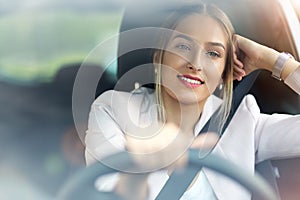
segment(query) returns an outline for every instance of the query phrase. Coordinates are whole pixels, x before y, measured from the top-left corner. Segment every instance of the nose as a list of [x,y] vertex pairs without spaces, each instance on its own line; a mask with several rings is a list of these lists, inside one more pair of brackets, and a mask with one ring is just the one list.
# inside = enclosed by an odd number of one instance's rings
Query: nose
[[199,49],[193,53],[193,57],[192,55],[190,62],[189,60],[188,68],[194,71],[200,71],[202,70],[201,57],[201,52],[203,52]]
[[190,63],[187,64],[187,68],[188,68],[193,71],[201,71],[202,69],[202,67],[200,66],[196,66]]

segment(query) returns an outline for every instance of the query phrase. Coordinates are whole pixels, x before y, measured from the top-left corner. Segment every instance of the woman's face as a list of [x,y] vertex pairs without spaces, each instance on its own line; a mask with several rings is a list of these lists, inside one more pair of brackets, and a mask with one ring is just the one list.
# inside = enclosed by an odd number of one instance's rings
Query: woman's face
[[223,28],[219,23],[209,16],[197,14],[192,14],[180,21],[175,30],[166,48],[163,59],[162,68],[162,78],[163,92],[165,92],[173,98],[177,99],[180,103],[187,104],[198,103],[208,98],[213,92],[221,81],[221,76],[225,66],[227,53],[227,42],[225,30]]

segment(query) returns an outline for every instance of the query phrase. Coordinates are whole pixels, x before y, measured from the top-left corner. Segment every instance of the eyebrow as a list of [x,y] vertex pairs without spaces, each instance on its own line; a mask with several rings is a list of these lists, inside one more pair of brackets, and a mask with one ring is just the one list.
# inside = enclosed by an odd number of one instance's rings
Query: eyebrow
[[218,46],[224,49],[225,51],[225,47],[222,43],[216,42],[208,42],[208,44],[214,46]]
[[[172,39],[181,38],[185,39],[191,42],[194,42],[194,39],[184,34],[179,34],[177,35]],[[209,45],[214,46],[218,46],[224,49],[225,50],[226,50],[225,46],[221,43],[217,42],[207,42]]]
[[173,39],[173,40],[177,38],[182,38],[187,40],[191,42],[194,42],[194,40],[190,37],[186,35],[182,34],[180,34],[176,35]]

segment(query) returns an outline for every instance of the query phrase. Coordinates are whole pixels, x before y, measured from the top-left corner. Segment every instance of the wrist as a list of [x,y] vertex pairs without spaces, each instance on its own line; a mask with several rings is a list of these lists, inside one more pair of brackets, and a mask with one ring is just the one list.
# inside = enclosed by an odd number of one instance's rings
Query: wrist
[[288,59],[285,64],[283,69],[282,72],[281,76],[284,81],[289,75],[291,73],[296,70],[299,66],[299,62],[295,61],[297,60],[292,59]]
[[[264,66],[263,69],[265,69],[273,73],[274,72],[274,68],[277,61],[281,55],[281,53],[273,49],[266,47],[266,49],[262,55],[263,65]],[[299,62],[298,62],[290,55],[288,58],[281,62],[282,67],[281,70],[280,75],[278,75],[280,79],[284,80],[287,78],[289,74],[296,70],[299,66]]]
[[279,52],[273,49],[268,47],[264,47],[263,53],[259,55],[261,55],[261,64],[259,68],[267,70],[271,72],[273,72],[274,68],[274,66],[280,54]]

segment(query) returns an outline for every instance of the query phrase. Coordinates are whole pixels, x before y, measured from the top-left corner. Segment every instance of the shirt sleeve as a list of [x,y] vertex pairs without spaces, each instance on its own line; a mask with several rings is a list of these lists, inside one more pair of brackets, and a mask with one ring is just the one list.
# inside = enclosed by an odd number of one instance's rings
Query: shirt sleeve
[[109,106],[98,103],[94,103],[92,106],[89,118],[88,126],[88,130],[86,132],[85,142],[86,146],[86,151],[85,149],[86,157],[86,164],[88,165],[96,161],[96,160],[100,161],[104,158],[115,153],[125,150],[125,140],[124,135],[120,127],[115,121],[112,116],[111,110]]
[[[85,142],[86,146],[85,153],[86,164],[90,165],[96,162],[103,162],[103,158],[121,151],[125,150],[125,138],[123,132],[118,124],[114,118],[113,111],[110,105],[105,102],[101,101],[101,99],[97,99],[92,105],[89,117],[88,125],[88,129],[86,132]],[[119,173],[114,173],[99,177],[95,182],[95,186],[99,191],[106,192],[112,192],[119,179]],[[100,98],[109,98],[109,95],[103,95],[105,96]]]
[[299,95],[300,95],[300,65],[297,69],[290,74],[288,76],[285,80],[286,81],[284,81],[286,85],[287,85],[292,89]]
[[[86,131],[85,142],[86,146],[85,153],[86,164],[89,165],[95,162],[100,162],[114,169],[122,171],[123,167],[121,162],[119,166],[113,166],[112,163],[106,163],[103,158],[105,158],[109,156],[125,150],[125,141],[126,143],[125,133],[130,133],[138,128],[140,124],[147,125],[150,120],[151,116],[147,111],[150,111],[151,99],[147,89],[141,89],[130,93],[110,90],[102,94],[96,99],[91,107],[88,124],[88,130]],[[108,192],[113,190],[119,179],[118,173],[117,173],[99,177],[96,182],[95,185],[98,190]],[[140,117],[141,107],[144,112],[145,117]]]
[[[125,132],[127,133],[136,132],[145,125],[149,124],[146,122],[151,122],[151,112],[149,115],[150,107],[149,109],[150,99],[146,89],[141,89],[140,91],[136,91],[131,93],[115,91],[112,90],[104,93],[96,99],[91,108],[90,115],[89,113],[88,129],[86,132],[85,142],[86,146],[86,161],[87,165],[96,160],[100,160],[108,156],[125,150]],[[141,112],[145,110],[145,117],[141,117]]]
[[[300,156],[300,115],[274,114],[270,115],[258,113],[258,121],[256,129],[257,137],[257,162],[269,159],[296,157]],[[294,71],[286,78],[284,82],[299,95],[300,93],[300,66]]]
[[300,115],[273,114],[271,115],[263,114],[259,114],[258,121],[256,129],[257,145],[256,158],[256,163],[267,159],[278,159],[296,157],[300,156]]

